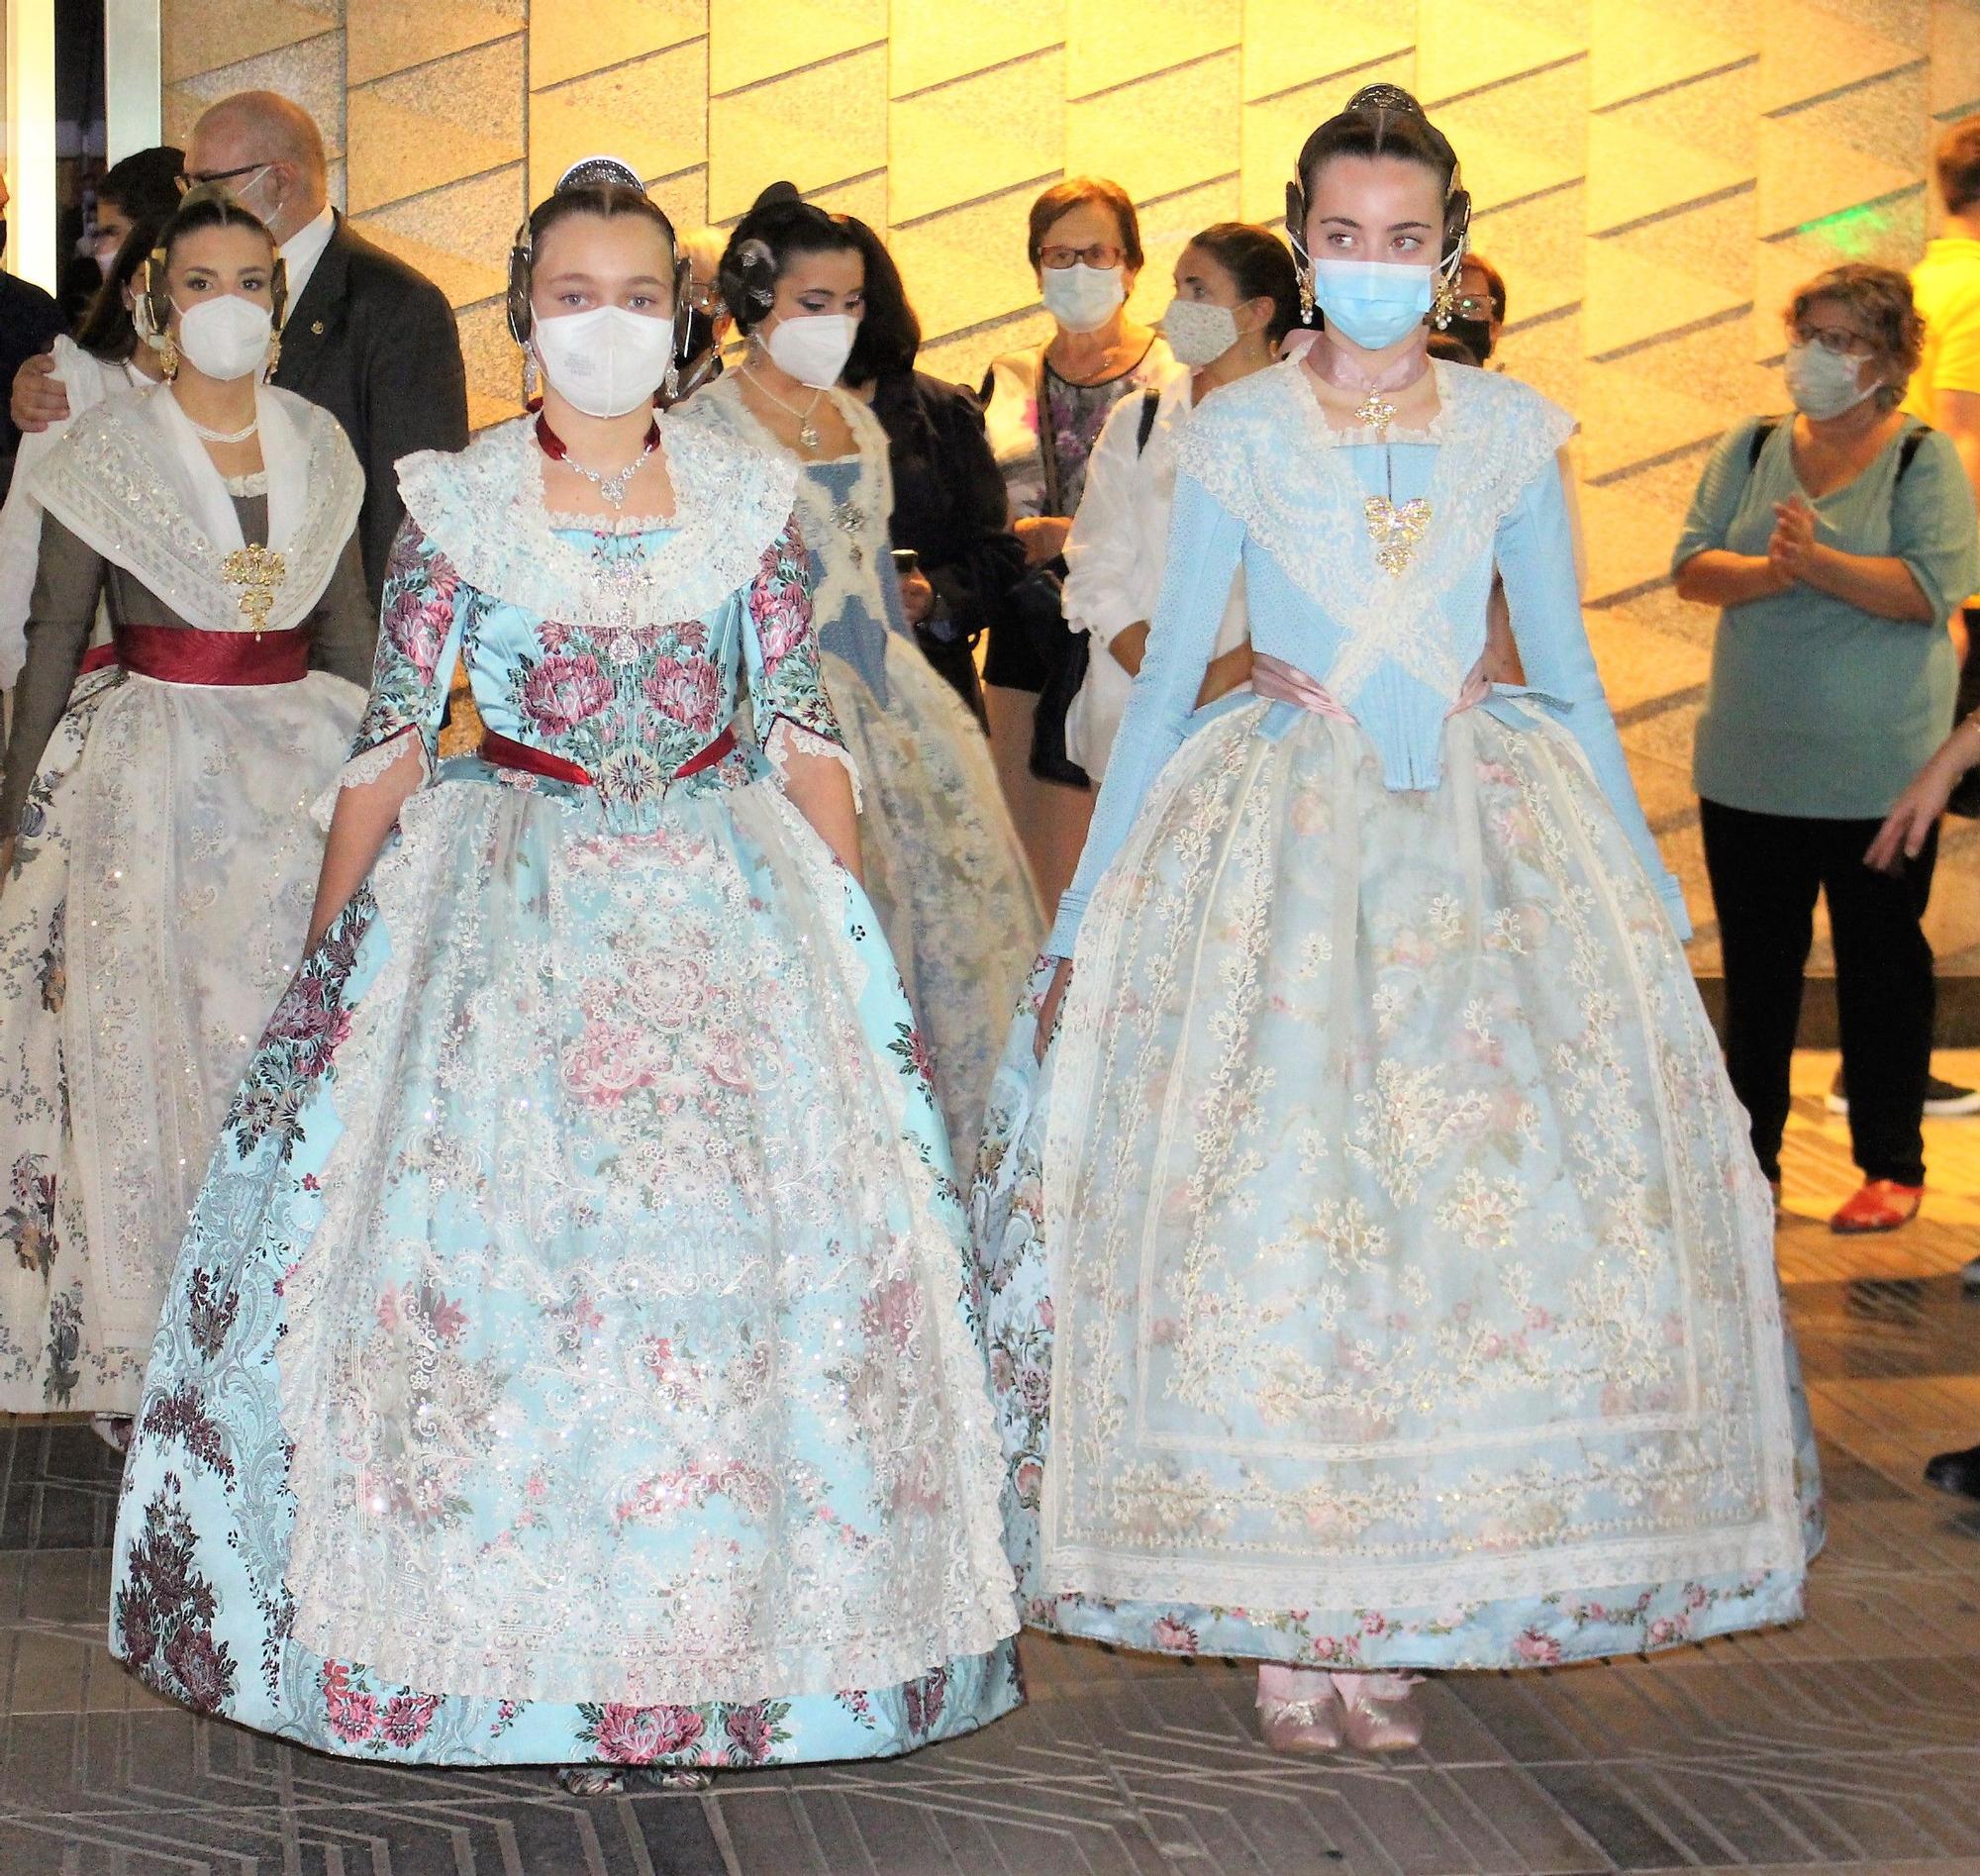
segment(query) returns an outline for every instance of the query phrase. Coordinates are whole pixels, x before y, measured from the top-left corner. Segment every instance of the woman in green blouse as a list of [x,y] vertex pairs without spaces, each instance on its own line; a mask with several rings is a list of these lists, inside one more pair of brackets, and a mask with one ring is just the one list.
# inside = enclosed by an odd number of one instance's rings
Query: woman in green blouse
[[1672,563],[1681,597],[1722,608],[1694,763],[1707,864],[1722,933],[1730,1076],[1751,1119],[1754,1149],[1777,1188],[1792,1054],[1818,892],[1828,896],[1854,1155],[1865,1183],[1831,1221],[1838,1232],[1894,1230],[1917,1214],[1925,1179],[1921,1119],[1930,1058],[1933,996],[1931,952],[1921,928],[1935,856],[1935,835],[1896,876],[1867,868],[1863,856],[1887,812],[1941,740],[1952,713],[1956,671],[1946,620],[1980,578],[1980,544],[1972,493],[1951,443],[1898,410],[1924,337],[1905,275],[1883,267],[1847,264],[1808,282],[1789,305],[1785,372],[1796,415],[1744,421],[1720,442],[1703,475]]

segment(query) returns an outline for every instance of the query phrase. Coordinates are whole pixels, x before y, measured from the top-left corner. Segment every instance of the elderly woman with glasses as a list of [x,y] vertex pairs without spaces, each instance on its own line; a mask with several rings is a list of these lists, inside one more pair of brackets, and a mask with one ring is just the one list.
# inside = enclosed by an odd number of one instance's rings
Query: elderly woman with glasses
[[1064,545],[1084,488],[1087,463],[1109,415],[1121,399],[1162,387],[1182,372],[1163,339],[1125,311],[1144,258],[1135,204],[1120,183],[1076,175],[1044,189],[1029,212],[1028,252],[1052,329],[1044,343],[995,359],[982,390],[989,439],[1005,477],[1013,522],[1031,568],[990,630],[983,689],[999,777],[1046,906],[1068,885],[1085,838],[1093,798],[1084,776],[1063,752],[1063,711],[1076,685],[1060,681],[1073,643],[1058,603]]
[[1888,811],[1938,743],[1953,710],[1955,663],[1946,624],[1952,610],[1980,581],[1974,498],[1951,442],[1899,411],[1925,336],[1905,275],[1883,267],[1849,264],[1820,275],[1795,293],[1787,313],[1786,383],[1794,415],[1744,420],[1721,441],[1705,470],[1672,562],[1681,597],[1722,608],[1694,763],[1707,866],[1722,934],[1730,1077],[1751,1120],[1753,1148],[1778,1193],[1791,1061],[1818,895],[1827,897],[1854,1156],[1865,1182],[1831,1222],[1842,1234],[1894,1230],[1917,1215],[1925,1181],[1921,1120],[1929,1070],[1933,1007],[1932,954],[1921,926],[1935,859],[1935,834],[1894,874],[1869,868],[1863,857]]

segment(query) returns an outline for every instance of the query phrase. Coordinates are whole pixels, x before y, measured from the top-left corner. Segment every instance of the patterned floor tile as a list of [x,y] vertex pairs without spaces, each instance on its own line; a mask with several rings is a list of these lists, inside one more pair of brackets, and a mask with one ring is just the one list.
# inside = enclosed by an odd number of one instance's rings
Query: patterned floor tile
[[[1448,1676],[1427,1685],[1424,1748],[1385,1760],[1288,1761],[1258,1742],[1250,1671],[1233,1662],[1164,1660],[1028,1636],[1029,1706],[988,1731],[896,1762],[740,1776],[707,1792],[572,1801],[539,1771],[408,1771],[327,1758],[185,1715],[132,1682],[104,1647],[117,1460],[83,1425],[0,1422],[0,1876],[1125,1876],[1369,1872],[1373,1876],[1580,1876],[1593,1872],[1742,1872],[1742,1876],[1980,1876],[1980,1510],[1926,1491],[1919,1470],[1931,1450],[1980,1438],[1980,1299],[1962,1294],[1955,1272],[1980,1244],[1980,1121],[1929,1127],[1933,1191],[1920,1224],[1888,1240],[1838,1240],[1821,1223],[1853,1183],[1845,1128],[1821,1108],[1833,1057],[1798,1062],[1780,1263],[1824,1447],[1832,1531],[1799,1628],[1660,1655],[1536,1674]],[[1947,1056],[1939,1072],[1972,1075],[1980,1058]]]

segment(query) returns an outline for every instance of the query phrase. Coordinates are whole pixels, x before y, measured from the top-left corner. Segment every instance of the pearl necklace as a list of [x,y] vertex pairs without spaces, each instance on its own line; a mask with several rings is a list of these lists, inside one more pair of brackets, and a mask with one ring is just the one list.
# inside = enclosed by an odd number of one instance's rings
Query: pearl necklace
[[221,445],[237,444],[245,442],[255,434],[258,428],[258,416],[242,429],[232,433],[223,433],[206,428],[188,416],[187,420],[197,437],[205,443]]

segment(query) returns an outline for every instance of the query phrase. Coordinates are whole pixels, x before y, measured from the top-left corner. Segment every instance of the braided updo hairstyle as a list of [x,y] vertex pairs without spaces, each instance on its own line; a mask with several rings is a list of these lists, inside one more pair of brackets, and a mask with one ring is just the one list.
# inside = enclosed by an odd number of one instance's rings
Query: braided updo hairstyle
[[1286,228],[1303,272],[1313,264],[1306,248],[1306,221],[1318,174],[1330,160],[1342,155],[1396,158],[1426,166],[1439,178],[1444,194],[1443,246],[1436,271],[1453,286],[1466,249],[1472,202],[1462,183],[1459,161],[1449,140],[1431,123],[1416,97],[1399,86],[1375,83],[1356,92],[1342,111],[1313,130],[1299,153],[1295,178],[1287,184]]
[[861,244],[837,216],[803,200],[792,183],[781,181],[768,185],[733,231],[721,262],[719,280],[721,295],[741,331],[746,335],[770,312],[777,283],[797,255],[844,251],[864,254]]

